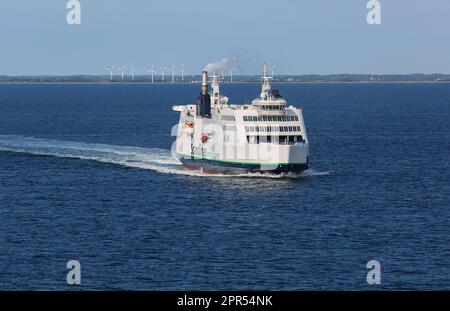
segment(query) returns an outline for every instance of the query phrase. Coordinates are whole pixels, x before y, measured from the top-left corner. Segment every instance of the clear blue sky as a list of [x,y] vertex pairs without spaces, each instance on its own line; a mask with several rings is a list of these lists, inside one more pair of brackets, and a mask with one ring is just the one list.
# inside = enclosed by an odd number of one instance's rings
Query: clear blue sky
[[35,74],[103,74],[105,66],[133,64],[142,75],[151,64],[176,65],[186,64],[187,73],[197,73],[208,63],[223,57],[238,56],[240,73],[252,74],[259,71],[260,64],[265,61],[278,65],[275,72],[288,74],[331,73],[433,73],[437,72],[450,73],[450,0],[382,0],[382,24],[377,26],[371,26],[366,23],[367,0],[228,0],[224,1],[202,0],[80,0],[82,7],[82,25],[72,27],[66,23],[66,0],[0,0],[0,75]]

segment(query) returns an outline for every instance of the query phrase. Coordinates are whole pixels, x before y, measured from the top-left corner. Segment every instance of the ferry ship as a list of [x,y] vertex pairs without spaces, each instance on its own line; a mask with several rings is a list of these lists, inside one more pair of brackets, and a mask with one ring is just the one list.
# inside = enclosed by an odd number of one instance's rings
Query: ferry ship
[[[211,76],[212,80],[208,81],[208,71],[202,71],[201,91],[194,105],[173,106],[173,110],[180,113],[175,146],[176,157],[180,160],[185,168],[192,170],[199,170],[205,173],[223,174],[270,173],[276,174],[292,172],[300,172],[308,168],[309,162],[309,144],[301,108],[287,105],[286,101],[277,89],[271,90],[271,81],[273,77],[268,76],[268,67],[264,65],[262,81],[262,89],[260,95],[248,104],[231,104],[228,97],[221,94],[219,77],[215,75]],[[212,84],[210,91],[208,82]]]

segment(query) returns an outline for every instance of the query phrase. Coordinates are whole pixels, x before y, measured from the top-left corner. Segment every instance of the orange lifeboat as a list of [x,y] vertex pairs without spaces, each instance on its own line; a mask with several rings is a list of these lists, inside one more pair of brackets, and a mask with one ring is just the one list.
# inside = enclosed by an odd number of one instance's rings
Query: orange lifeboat
[[186,122],[183,126],[183,128],[192,129],[194,126],[192,122]]

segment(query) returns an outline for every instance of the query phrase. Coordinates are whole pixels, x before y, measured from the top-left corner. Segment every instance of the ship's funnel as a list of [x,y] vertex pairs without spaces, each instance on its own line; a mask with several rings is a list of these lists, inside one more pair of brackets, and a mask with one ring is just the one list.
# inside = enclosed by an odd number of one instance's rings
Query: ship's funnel
[[208,81],[208,75],[207,71],[203,71],[202,74],[202,84],[201,89],[202,95],[207,95],[208,93],[208,84],[207,79]]
[[211,100],[210,95],[208,92],[208,76],[207,71],[203,71],[202,74],[202,78],[201,93],[198,98],[197,100],[197,104],[196,115],[199,116],[209,118],[211,117]]

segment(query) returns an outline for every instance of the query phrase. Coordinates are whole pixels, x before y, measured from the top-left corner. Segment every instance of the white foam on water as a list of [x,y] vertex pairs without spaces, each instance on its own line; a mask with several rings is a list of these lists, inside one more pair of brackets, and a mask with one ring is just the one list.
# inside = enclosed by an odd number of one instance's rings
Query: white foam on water
[[319,172],[309,169],[299,174],[292,174],[290,173],[277,175],[268,173],[251,173],[234,175],[214,174],[205,174],[200,171],[193,171],[184,169],[180,161],[172,156],[170,150],[155,148],[149,148],[125,146],[53,140],[13,135],[0,135],[0,151],[7,151],[38,155],[81,159],[114,164],[134,168],[147,169],[162,173],[171,174],[177,174],[202,177],[230,177],[263,178],[297,178],[326,175],[330,174],[330,172]]
[[307,177],[322,176],[329,175],[333,172],[327,171],[323,172],[317,171],[313,169],[308,169],[304,171],[300,174],[302,178],[303,177]]

